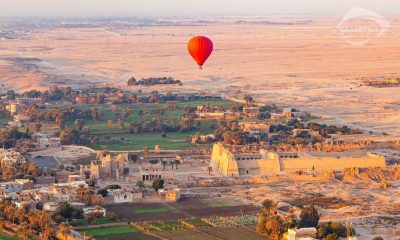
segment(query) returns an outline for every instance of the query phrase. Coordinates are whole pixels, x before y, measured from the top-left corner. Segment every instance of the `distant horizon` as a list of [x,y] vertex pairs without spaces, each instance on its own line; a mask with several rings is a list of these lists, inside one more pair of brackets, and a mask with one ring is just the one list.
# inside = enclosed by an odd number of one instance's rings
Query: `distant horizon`
[[[342,18],[344,14],[340,15],[313,15],[303,14],[305,15],[297,14],[279,14],[275,15],[271,14],[259,15],[261,14],[249,15],[238,14],[224,15],[213,15],[208,15],[200,16],[173,16],[175,15],[167,16],[158,15],[150,16],[119,16],[109,15],[87,16],[70,16],[66,15],[54,16],[38,16],[34,15],[20,16],[16,15],[4,16],[0,16],[0,19],[46,19],[63,20],[61,19],[70,20],[107,20],[107,19],[111,20],[115,19],[124,20],[124,19],[129,20],[137,19],[140,20],[151,19],[180,20],[178,19],[185,20],[202,21],[224,19],[237,19],[241,18],[246,19],[269,18],[273,19],[274,18],[284,18],[293,19],[298,18],[319,19],[329,19]],[[393,18],[400,18],[400,13],[398,14],[383,14],[382,17]]]
[[342,16],[353,7],[365,8],[383,15],[390,16],[398,16],[400,12],[400,2],[395,0],[323,0],[282,0],[278,2],[271,0],[205,0],[201,1],[193,0],[170,0],[166,1],[150,0],[66,0],[0,0],[0,17],[70,17],[79,18],[110,17],[135,17],[142,18],[151,17],[180,18],[229,17],[273,16],[326,17],[337,17]]

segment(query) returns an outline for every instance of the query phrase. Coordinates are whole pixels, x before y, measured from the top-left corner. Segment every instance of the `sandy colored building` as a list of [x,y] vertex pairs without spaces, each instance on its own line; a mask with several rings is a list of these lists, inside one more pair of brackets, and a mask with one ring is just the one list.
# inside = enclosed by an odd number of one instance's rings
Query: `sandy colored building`
[[242,132],[247,133],[252,137],[259,139],[260,139],[261,136],[268,136],[270,129],[270,125],[265,123],[251,122],[240,122],[239,124]]
[[239,124],[243,132],[247,132],[258,131],[263,133],[268,134],[270,129],[270,125],[266,123],[250,122],[240,122]]
[[167,190],[165,193],[165,200],[168,202],[175,202],[179,200],[181,196],[180,195],[180,190],[178,189],[174,189],[172,190]]
[[6,104],[6,110],[12,115],[16,114],[18,110],[18,103],[16,101],[12,101],[14,102],[10,102],[7,106]]
[[[90,167],[90,179],[96,181],[102,178],[113,178],[117,180],[119,180],[120,176],[122,175],[123,169],[127,167],[128,165],[128,161],[129,157],[127,153],[121,153],[123,154],[119,154],[116,156],[111,156],[110,154],[102,155],[100,157],[99,161],[95,163],[95,162],[92,161]],[[84,168],[82,165],[80,172],[81,176],[84,176]]]
[[17,164],[26,162],[26,160],[24,156],[19,152],[12,150],[10,150],[0,149],[0,164],[3,169],[5,168],[10,164]]
[[355,152],[348,155],[341,153],[312,153],[314,154],[294,152],[296,153],[279,153],[262,150],[258,152],[247,153],[235,152],[234,146],[226,146],[219,143],[213,145],[210,166],[216,171],[226,176],[256,175],[273,174],[271,173],[287,172],[321,170],[342,170],[346,168],[357,168],[382,167],[386,167],[385,157],[372,153],[367,153]]
[[247,117],[254,118],[258,117],[258,116],[260,113],[260,108],[258,107],[244,107],[243,110],[243,114],[247,116]]
[[312,227],[310,228],[291,229],[288,229],[288,230],[284,239],[291,240],[309,240],[316,239],[317,233],[317,229]]

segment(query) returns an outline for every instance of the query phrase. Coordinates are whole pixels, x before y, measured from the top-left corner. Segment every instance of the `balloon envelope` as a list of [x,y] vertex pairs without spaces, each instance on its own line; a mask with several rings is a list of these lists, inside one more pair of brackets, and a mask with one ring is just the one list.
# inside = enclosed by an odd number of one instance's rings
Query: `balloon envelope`
[[198,36],[191,39],[188,44],[188,50],[190,54],[199,66],[201,67],[205,62],[211,54],[213,50],[213,45],[212,41],[208,38],[203,36]]

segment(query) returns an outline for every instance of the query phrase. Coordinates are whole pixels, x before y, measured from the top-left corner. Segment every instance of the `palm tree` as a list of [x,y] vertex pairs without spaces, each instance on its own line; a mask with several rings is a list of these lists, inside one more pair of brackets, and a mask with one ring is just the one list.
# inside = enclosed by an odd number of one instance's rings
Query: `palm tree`
[[63,116],[59,115],[60,116],[56,117],[55,122],[55,124],[57,128],[61,128],[63,125],[64,121]]
[[79,200],[83,202],[84,201],[88,203],[90,206],[91,202],[92,196],[94,193],[94,191],[90,188],[85,187],[84,185],[80,185],[76,190],[77,193],[79,197]]
[[79,187],[75,190],[79,197],[80,202],[81,201],[84,201],[86,192],[85,186],[83,185],[79,185]]
[[15,211],[15,217],[17,221],[18,219],[18,223],[21,224],[24,222],[25,218],[25,213],[23,209],[19,208]]
[[112,134],[113,122],[110,118],[107,122],[109,130],[110,130],[110,136]]
[[274,211],[277,206],[277,202],[273,202],[275,201],[269,199],[265,199],[264,201],[263,199],[262,205],[265,212],[269,212]]
[[38,123],[37,122],[34,126],[34,131],[36,132],[40,132],[42,127],[42,124]]
[[38,220],[41,227],[43,228],[48,225],[52,223],[51,220],[52,222],[51,214],[47,212],[43,211],[40,211],[39,220]]
[[65,238],[65,240],[69,239],[68,238],[69,233],[70,235],[71,230],[70,225],[67,223],[61,223],[59,226],[61,235]]
[[29,123],[25,123],[24,126],[26,134],[27,133],[31,132],[30,131],[30,124]]
[[132,114],[132,108],[128,107],[127,106],[124,110],[124,119],[129,118],[129,121]]
[[209,173],[209,175],[211,175],[212,169],[212,167],[208,167],[207,169]]
[[5,210],[6,216],[7,219],[12,221],[13,225],[15,223],[16,213],[15,215],[15,210],[14,206],[10,205],[8,205]]
[[177,166],[175,167],[177,171],[178,167],[178,164],[180,164],[180,161],[178,160],[174,160],[172,164],[176,163],[174,164]]
[[159,114],[160,112],[160,122],[163,123],[164,122],[165,114],[166,116],[166,111],[163,107],[163,109],[160,109]]
[[77,130],[81,132],[83,128],[83,120],[81,119],[76,119],[74,122],[74,124]]
[[52,226],[48,225],[44,226],[42,229],[42,233],[44,234],[42,234],[45,239],[52,239],[54,236],[54,228]]
[[42,213],[46,213],[44,212],[38,211],[34,210],[36,211],[32,211],[27,214],[27,220],[31,229],[36,229],[41,228],[45,225],[43,224],[42,223],[43,219],[42,218]]
[[245,102],[247,107],[252,107],[254,104],[254,100],[250,95],[246,95],[244,96],[244,100]]
[[166,163],[168,163],[164,160],[162,160],[163,170],[164,171],[165,171]]
[[123,120],[121,119],[118,120],[119,128],[121,129],[125,128],[125,125]]
[[118,118],[120,114],[119,111],[120,111],[118,107],[117,106],[113,106],[112,111],[114,113],[115,117],[115,119],[119,119]]
[[0,220],[5,220],[3,219],[5,212],[6,214],[6,209],[8,205],[7,202],[3,201],[0,201]]
[[97,219],[97,214],[95,213],[91,213],[87,215],[86,218],[86,219],[89,224],[93,224],[96,223]]
[[141,117],[142,121],[143,119],[144,111],[143,110],[139,110],[138,112],[138,116]]
[[98,120],[99,116],[99,112],[97,108],[92,108],[90,109],[92,121],[93,120],[95,121]]
[[29,237],[31,232],[27,224],[25,223],[21,224],[18,227],[17,235],[23,239],[29,239]]
[[283,232],[283,222],[280,216],[276,215],[268,218],[268,219],[266,222],[265,227],[270,238],[277,240],[281,239]]
[[145,122],[147,118],[147,112],[144,108],[142,115],[142,121]]
[[27,173],[35,177],[39,176],[40,172],[40,169],[38,165],[34,164],[29,164],[28,166]]
[[129,168],[125,167],[125,169],[124,167],[122,172],[124,177],[128,176],[129,174]]

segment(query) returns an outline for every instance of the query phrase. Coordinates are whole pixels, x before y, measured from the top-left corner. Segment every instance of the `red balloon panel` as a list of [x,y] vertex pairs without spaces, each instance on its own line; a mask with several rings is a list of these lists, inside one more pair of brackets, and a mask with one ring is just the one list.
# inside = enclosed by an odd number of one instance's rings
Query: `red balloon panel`
[[202,66],[211,54],[213,50],[213,45],[212,41],[208,38],[203,36],[199,36],[191,39],[188,44],[188,51],[199,66]]

